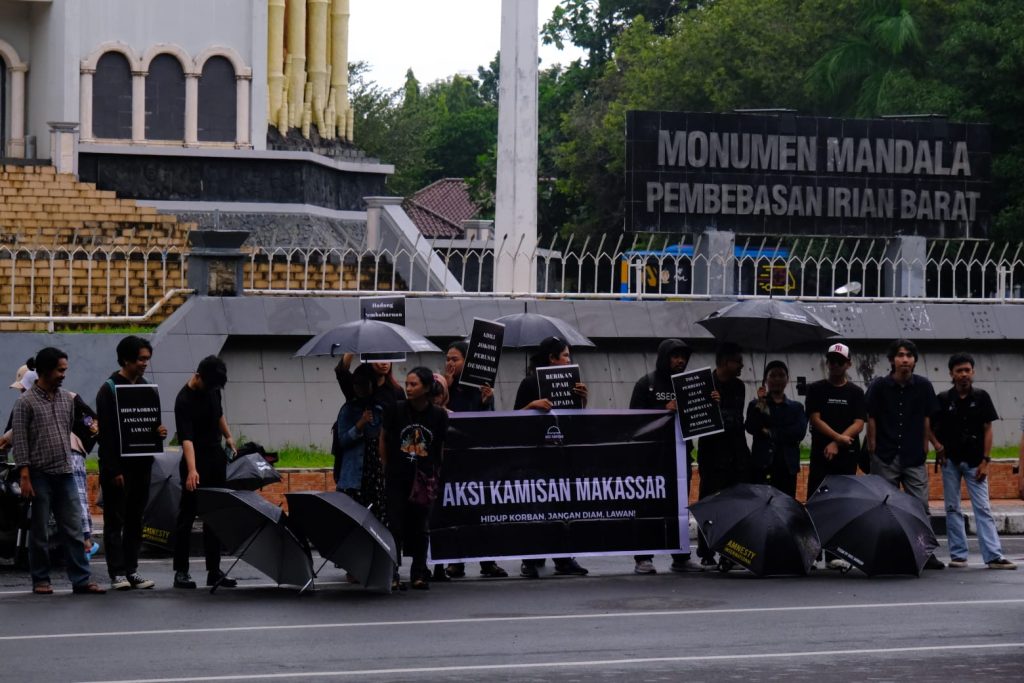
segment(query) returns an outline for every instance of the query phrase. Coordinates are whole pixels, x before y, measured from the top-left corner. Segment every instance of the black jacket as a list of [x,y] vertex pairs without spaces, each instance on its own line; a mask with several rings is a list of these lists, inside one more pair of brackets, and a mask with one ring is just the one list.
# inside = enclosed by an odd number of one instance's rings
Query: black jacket
[[671,378],[670,359],[673,354],[683,352],[688,355],[689,347],[682,341],[678,339],[666,339],[659,344],[657,354],[656,369],[640,378],[634,386],[629,405],[629,409],[664,409],[669,402],[675,400],[675,396]]

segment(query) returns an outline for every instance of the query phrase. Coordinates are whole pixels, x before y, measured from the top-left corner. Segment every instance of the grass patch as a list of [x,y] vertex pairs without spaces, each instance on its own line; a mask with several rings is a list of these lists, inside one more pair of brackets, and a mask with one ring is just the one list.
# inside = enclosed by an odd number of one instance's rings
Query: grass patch
[[328,452],[322,451],[312,446],[305,447],[292,445],[286,445],[277,450],[279,459],[275,466],[279,468],[332,468],[334,463],[334,457]]
[[157,326],[153,325],[148,326],[136,325],[112,326],[106,326],[98,324],[90,327],[79,327],[72,324],[66,325],[55,325],[55,332],[75,333],[86,334],[108,334],[131,335],[146,335],[155,333]]

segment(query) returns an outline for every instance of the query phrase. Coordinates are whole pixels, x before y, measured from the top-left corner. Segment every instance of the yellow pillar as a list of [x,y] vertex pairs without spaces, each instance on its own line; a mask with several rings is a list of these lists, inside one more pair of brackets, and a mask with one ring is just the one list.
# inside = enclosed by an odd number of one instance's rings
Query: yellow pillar
[[336,124],[339,136],[351,141],[351,134],[348,123],[348,112],[350,108],[348,93],[348,28],[350,12],[350,5],[349,0],[333,0],[331,11],[331,61],[332,65],[331,86]]
[[284,90],[284,50],[285,0],[268,0],[268,29],[267,62],[268,86],[268,116],[270,123],[277,126],[280,117]]
[[288,95],[288,128],[296,128],[301,126],[302,120],[304,87],[306,80],[306,0],[291,0],[286,4],[287,14],[287,66],[289,70]]
[[316,124],[320,132],[324,134],[323,114],[326,103],[328,81],[327,58],[327,37],[329,0],[308,0],[307,12],[308,81],[311,86],[312,99],[309,103],[312,111],[312,119]]

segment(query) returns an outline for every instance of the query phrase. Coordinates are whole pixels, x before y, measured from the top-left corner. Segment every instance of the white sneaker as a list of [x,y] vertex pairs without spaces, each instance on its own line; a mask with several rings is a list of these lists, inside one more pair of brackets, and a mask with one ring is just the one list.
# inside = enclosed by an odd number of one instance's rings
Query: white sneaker
[[112,590],[127,590],[131,589],[132,585],[126,577],[121,575],[112,577],[110,586]]
[[838,558],[834,558],[827,562],[827,567],[828,569],[844,571],[851,569],[851,564],[844,560]]
[[641,560],[636,562],[634,570],[635,574],[656,574],[656,569],[651,560]]

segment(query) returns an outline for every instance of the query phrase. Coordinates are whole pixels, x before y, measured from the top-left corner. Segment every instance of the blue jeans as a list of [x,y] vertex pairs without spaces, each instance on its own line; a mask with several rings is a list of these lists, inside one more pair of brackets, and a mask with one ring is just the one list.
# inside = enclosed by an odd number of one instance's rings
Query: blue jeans
[[966,463],[956,463],[948,459],[942,469],[944,501],[946,510],[948,545],[951,558],[964,559],[968,558],[968,549],[964,518],[961,511],[960,486],[961,479],[965,480],[976,522],[976,532],[983,560],[986,564],[1003,557],[1002,551],[994,519],[991,512],[987,479],[980,482],[976,480],[976,468],[969,467]]
[[52,510],[65,550],[67,575],[74,586],[86,585],[90,579],[90,571],[84,548],[82,525],[82,508],[73,474],[51,474],[30,470],[30,477],[35,496],[32,500],[29,563],[33,585],[50,582],[49,533],[48,527],[50,515]]

